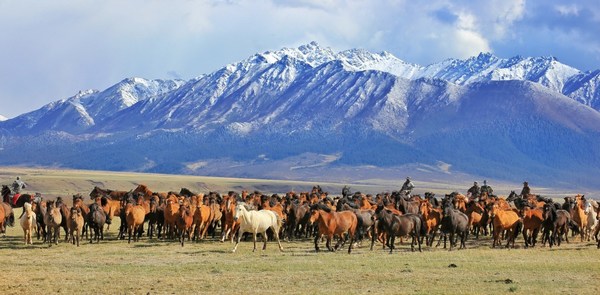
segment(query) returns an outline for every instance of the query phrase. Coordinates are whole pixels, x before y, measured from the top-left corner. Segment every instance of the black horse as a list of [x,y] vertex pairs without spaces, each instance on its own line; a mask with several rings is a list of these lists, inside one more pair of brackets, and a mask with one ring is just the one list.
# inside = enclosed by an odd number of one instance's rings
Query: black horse
[[[2,185],[1,193],[3,202],[5,202],[11,205],[11,207],[15,208],[19,208],[23,207],[24,203],[32,203],[33,200],[35,196],[28,194],[20,194],[16,200],[11,200],[9,196],[13,195],[11,190],[8,185]],[[12,201],[16,201],[16,203],[14,202]]]

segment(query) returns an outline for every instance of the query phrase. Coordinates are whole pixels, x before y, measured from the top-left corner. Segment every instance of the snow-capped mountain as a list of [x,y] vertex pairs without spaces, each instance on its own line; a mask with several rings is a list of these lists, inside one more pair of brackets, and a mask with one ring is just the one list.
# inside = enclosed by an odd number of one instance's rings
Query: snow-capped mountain
[[5,121],[9,118],[4,117],[6,116],[0,115],[0,121]]
[[[600,118],[598,92],[599,71],[584,73],[550,58],[518,58],[502,59],[486,53],[466,60],[452,59],[426,66],[407,63],[386,52],[374,53],[358,49],[337,52],[314,43],[256,54],[240,62],[227,65],[217,71],[187,81],[127,79],[103,91],[83,91],[70,98],[51,103],[40,109],[0,123],[0,164],[22,164],[23,159],[38,165],[61,165],[78,168],[183,173],[192,173],[252,177],[262,177],[267,172],[249,168],[266,161],[298,174],[298,167],[315,167],[296,162],[308,154],[326,155],[326,167],[396,167],[416,163],[433,166],[440,162],[462,172],[511,180],[529,179],[547,183],[562,181],[571,184],[597,185],[592,176],[600,172],[600,152],[592,147],[600,145]],[[236,163],[229,166],[207,167],[207,163]]]

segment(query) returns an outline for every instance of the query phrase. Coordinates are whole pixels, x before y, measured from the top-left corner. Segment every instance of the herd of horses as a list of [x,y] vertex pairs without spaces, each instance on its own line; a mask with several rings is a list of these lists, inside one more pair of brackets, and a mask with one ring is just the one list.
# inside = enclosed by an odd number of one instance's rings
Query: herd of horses
[[96,186],[89,194],[90,202],[81,194],[73,195],[71,207],[60,197],[55,200],[46,200],[42,197],[29,195],[17,203],[2,202],[0,209],[0,231],[5,233],[7,225],[13,226],[15,218],[13,208],[23,207],[23,214],[18,218],[23,229],[25,244],[33,244],[33,234],[43,243],[58,244],[61,239],[61,228],[65,234],[64,240],[78,246],[83,238],[98,243],[104,239],[104,231],[109,229],[115,217],[121,218],[117,238],[137,242],[145,235],[150,239],[173,240],[177,238],[182,247],[188,241],[199,241],[209,238],[235,242],[232,252],[236,252],[240,240],[250,233],[256,250],[257,235],[261,233],[264,251],[268,240],[275,240],[282,252],[281,240],[313,239],[316,253],[321,250],[319,245],[324,239],[327,251],[336,251],[348,244],[348,253],[365,241],[370,242],[370,250],[378,242],[391,253],[396,249],[396,239],[410,239],[410,251],[422,251],[422,246],[432,247],[437,237],[436,248],[443,242],[443,247],[464,249],[469,235],[479,239],[480,235],[491,235],[493,246],[515,247],[515,242],[521,232],[525,248],[537,246],[539,236],[542,245],[557,246],[578,234],[582,242],[595,239],[600,249],[600,210],[598,203],[581,195],[565,197],[563,203],[537,195],[520,196],[513,192],[506,198],[494,195],[466,196],[454,191],[439,198],[428,192],[422,196],[395,192],[372,195],[358,192],[352,193],[345,187],[341,196],[332,196],[317,186],[306,192],[266,195],[259,192],[195,193],[184,187],[178,192],[154,192],[142,184],[129,191],[108,190]]

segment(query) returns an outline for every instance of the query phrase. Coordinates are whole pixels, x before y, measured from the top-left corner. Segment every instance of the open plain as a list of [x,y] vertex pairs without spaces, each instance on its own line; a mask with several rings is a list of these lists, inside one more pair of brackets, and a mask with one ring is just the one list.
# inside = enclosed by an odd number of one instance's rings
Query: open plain
[[[518,237],[516,249],[492,248],[490,237],[469,237],[466,250],[447,251],[441,247],[425,248],[423,252],[410,252],[409,244],[398,245],[399,249],[391,255],[378,244],[371,252],[366,241],[350,255],[345,251],[315,253],[312,239],[283,242],[284,252],[279,252],[274,242],[269,242],[266,251],[252,252],[251,241],[242,242],[235,253],[231,253],[233,246],[230,242],[221,243],[215,239],[186,243],[183,247],[176,241],[165,241],[143,237],[141,241],[129,244],[124,240],[116,240],[119,217],[115,219],[103,242],[91,244],[86,241],[79,247],[61,241],[58,245],[49,246],[34,238],[34,245],[25,246],[23,242],[23,233],[18,224],[8,228],[5,237],[0,237],[0,255],[4,266],[0,276],[0,289],[3,294],[194,294],[202,293],[219,294],[424,294],[598,294],[600,290],[600,249],[596,248],[595,241],[580,242],[578,237],[570,238],[571,243],[551,248],[547,247],[524,248],[522,236]],[[29,184],[27,192],[38,191],[49,198],[61,196],[68,200],[75,192],[87,195],[94,185],[117,189],[133,189],[137,183],[144,183],[158,191],[187,187],[195,191],[257,189],[271,193],[308,189],[313,183],[267,180],[240,179],[67,170],[54,170],[5,167],[0,172],[0,183],[8,185],[18,174]],[[392,185],[363,184],[351,185],[353,189],[374,192],[393,189]],[[430,183],[428,189],[450,192],[456,188]],[[323,188],[338,191],[344,184],[322,184]],[[15,209],[15,215],[20,215],[22,209]],[[424,188],[428,184],[416,182]]]

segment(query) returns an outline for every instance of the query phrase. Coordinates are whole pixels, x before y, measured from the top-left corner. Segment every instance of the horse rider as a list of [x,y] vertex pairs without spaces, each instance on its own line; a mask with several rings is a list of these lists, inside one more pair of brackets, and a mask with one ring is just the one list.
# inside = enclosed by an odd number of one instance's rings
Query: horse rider
[[13,194],[10,201],[12,202],[14,198],[18,198],[19,197],[21,193],[21,189],[25,189],[26,187],[26,185],[22,180],[21,181],[19,176],[17,176],[15,181],[12,184],[12,190]]
[[492,187],[487,185],[487,180],[484,180],[483,182],[483,186],[481,186],[481,193],[487,193],[488,196],[491,196],[493,192],[493,191]]
[[414,185],[411,181],[410,177],[407,177],[406,180],[402,186],[401,191],[402,194],[403,192],[406,196],[410,195],[411,192],[414,187]]
[[468,189],[467,194],[469,195],[470,193],[471,198],[475,198],[479,197],[481,193],[481,189],[478,184],[479,183],[475,181],[473,186],[472,187]]
[[527,181],[523,182],[523,187],[520,195],[522,196],[520,197],[524,197],[530,194],[531,191]]

